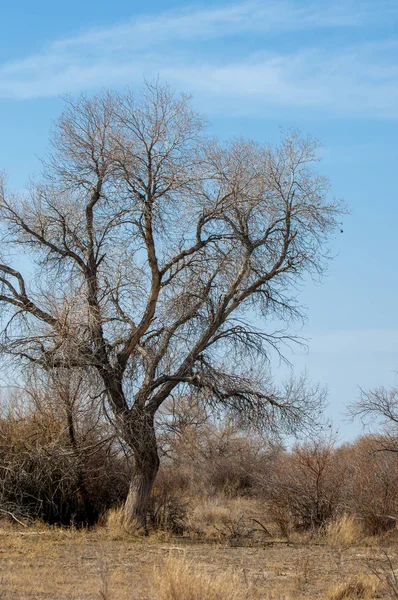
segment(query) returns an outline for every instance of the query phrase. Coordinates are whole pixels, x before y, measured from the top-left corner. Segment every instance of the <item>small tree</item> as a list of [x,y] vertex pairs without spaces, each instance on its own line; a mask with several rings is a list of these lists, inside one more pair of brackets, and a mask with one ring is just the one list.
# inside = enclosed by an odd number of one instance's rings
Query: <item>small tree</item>
[[[192,110],[188,96],[175,96],[166,86],[147,84],[141,97],[111,93],[70,101],[52,136],[53,153],[44,167],[44,181],[31,184],[25,194],[11,194],[3,184],[0,194],[3,263],[1,267],[2,351],[49,371],[59,368],[83,368],[98,379],[106,403],[120,432],[135,456],[135,473],[125,507],[126,518],[144,527],[149,495],[159,466],[154,420],[157,411],[173,392],[185,387],[215,407],[238,414],[242,421],[273,427],[283,424],[291,431],[319,407],[319,391],[306,389],[302,381],[278,392],[257,366],[268,357],[269,349],[290,338],[264,325],[276,317],[286,323],[302,315],[295,298],[297,284],[307,275],[321,275],[329,258],[324,244],[336,228],[342,204],[328,199],[329,183],[314,172],[317,144],[294,133],[286,136],[276,149],[241,139],[225,144],[204,136],[204,120]],[[29,255],[36,268],[35,277],[26,278],[12,265],[11,253],[16,248]]]
[[342,495],[342,489],[345,484],[336,454],[332,437],[312,441],[294,447],[290,453],[281,453],[274,473],[270,495],[274,512],[283,509],[291,514],[295,525],[303,528],[318,527],[325,524],[335,513]]

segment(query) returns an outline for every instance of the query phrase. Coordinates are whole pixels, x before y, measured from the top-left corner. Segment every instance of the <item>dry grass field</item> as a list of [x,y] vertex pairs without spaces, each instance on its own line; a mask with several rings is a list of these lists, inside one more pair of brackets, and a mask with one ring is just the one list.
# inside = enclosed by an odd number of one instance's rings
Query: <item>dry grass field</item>
[[196,540],[156,534],[146,539],[122,535],[105,527],[90,531],[69,529],[51,528],[40,525],[24,528],[4,522],[0,530],[0,598],[14,600],[228,600],[256,599],[275,600],[301,600],[315,598],[327,600],[348,600],[378,598],[398,598],[394,570],[398,552],[393,539],[356,539],[348,524],[343,522],[322,537],[296,534],[290,542],[276,539],[260,542],[236,541]]

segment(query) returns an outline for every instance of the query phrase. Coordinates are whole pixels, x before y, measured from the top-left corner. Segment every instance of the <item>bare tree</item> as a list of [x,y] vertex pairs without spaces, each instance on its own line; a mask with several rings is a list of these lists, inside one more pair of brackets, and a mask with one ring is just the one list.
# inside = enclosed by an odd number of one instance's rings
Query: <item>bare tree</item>
[[[105,93],[91,99],[70,100],[52,136],[53,154],[44,166],[44,181],[31,184],[25,194],[10,194],[3,183],[0,194],[1,241],[0,292],[3,325],[1,341],[3,351],[45,369],[82,367],[96,375],[104,391],[101,398],[135,457],[135,473],[126,503],[125,516],[144,527],[148,498],[159,466],[154,420],[157,410],[174,391],[191,390],[212,406],[238,414],[243,421],[292,430],[319,408],[319,391],[306,389],[302,381],[279,392],[261,370],[271,351],[290,339],[287,333],[275,332],[271,324],[277,319],[286,324],[303,315],[296,301],[297,285],[308,275],[321,276],[329,258],[325,243],[337,227],[339,214],[345,210],[340,203],[329,199],[329,183],[314,170],[317,144],[292,132],[275,148],[239,139],[225,145],[204,135],[204,120],[192,110],[188,96],[178,96],[159,84],[146,84],[142,95]],[[35,267],[35,276],[28,277],[11,265],[15,250],[29,255]]]
[[354,418],[359,418],[365,428],[370,425],[379,424],[382,430],[381,435],[377,432],[374,436],[375,447],[379,450],[394,452],[398,452],[398,388],[387,389],[383,386],[369,391],[361,390],[360,398],[349,406],[348,410],[350,415]]

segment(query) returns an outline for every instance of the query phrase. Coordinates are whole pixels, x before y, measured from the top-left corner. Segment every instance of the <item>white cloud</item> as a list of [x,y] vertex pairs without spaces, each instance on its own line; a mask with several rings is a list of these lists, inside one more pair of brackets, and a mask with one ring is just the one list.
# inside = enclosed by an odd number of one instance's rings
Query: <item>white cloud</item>
[[278,34],[288,31],[329,27],[349,27],[380,18],[387,19],[398,12],[397,4],[390,2],[380,3],[379,14],[374,14],[373,5],[364,2],[326,3],[282,2],[271,0],[267,2],[253,1],[200,10],[188,9],[181,12],[165,13],[155,17],[140,17],[128,23],[91,31],[49,44],[41,53],[0,65],[0,97],[17,98],[32,98],[133,83],[145,76],[152,77],[158,74],[175,85],[212,99],[212,106],[227,104],[232,110],[251,111],[268,106],[307,107],[392,118],[398,117],[398,70],[392,59],[397,50],[397,43],[360,44],[331,51],[304,48],[288,52],[277,51],[245,56],[239,61],[221,59],[216,50],[210,58],[204,58],[203,46],[197,47],[196,42],[241,34],[261,34],[261,43],[271,47]]
[[337,54],[331,55],[318,49],[306,50],[291,54],[277,54],[261,57],[255,56],[241,62],[221,65],[202,65],[195,67],[183,67],[165,68],[160,72],[169,80],[174,81],[192,90],[211,95],[214,104],[219,96],[227,100],[227,106],[241,105],[246,110],[263,110],[265,106],[305,107],[325,109],[334,112],[347,112],[357,116],[370,115],[375,117],[398,118],[398,67],[386,65],[386,52],[391,52],[391,60],[398,50],[398,44],[382,44],[366,45],[343,49]]

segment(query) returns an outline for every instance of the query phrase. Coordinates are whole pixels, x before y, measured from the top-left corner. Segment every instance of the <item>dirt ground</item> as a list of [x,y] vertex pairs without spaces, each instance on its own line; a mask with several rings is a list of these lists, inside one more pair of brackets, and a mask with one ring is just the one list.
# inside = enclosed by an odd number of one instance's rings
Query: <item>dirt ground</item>
[[256,589],[259,598],[282,599],[327,598],[330,588],[341,582],[347,581],[356,574],[367,572],[369,564],[380,555],[380,549],[369,545],[344,549],[331,548],[319,542],[305,541],[288,544],[280,541],[260,544],[255,547],[234,547],[228,544],[200,543],[179,539],[163,541],[160,537],[123,540],[112,540],[101,529],[93,532],[67,530],[35,529],[23,530],[9,526],[0,529],[0,599],[15,600],[67,600],[147,600],[156,598],[150,585],[154,569],[161,569],[165,559],[172,553],[185,557],[194,567],[209,575],[225,572],[235,573],[248,588]]

